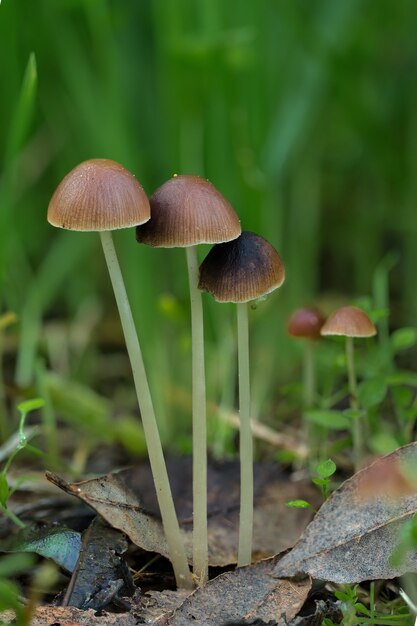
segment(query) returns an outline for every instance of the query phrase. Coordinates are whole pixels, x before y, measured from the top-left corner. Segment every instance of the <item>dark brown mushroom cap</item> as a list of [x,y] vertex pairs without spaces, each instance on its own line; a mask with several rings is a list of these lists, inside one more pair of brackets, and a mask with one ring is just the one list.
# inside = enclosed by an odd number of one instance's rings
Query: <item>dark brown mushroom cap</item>
[[228,241],[237,238],[241,232],[240,222],[233,208],[217,189],[207,180],[197,176],[187,175],[179,175],[172,178],[159,187],[150,198],[151,210],[151,219],[146,225],[138,227],[136,231],[137,241],[156,247],[185,247],[203,243],[216,243]]
[[133,174],[117,162],[107,159],[93,159],[81,163],[65,176],[54,193],[48,207],[48,221],[54,226],[62,228],[80,231],[101,231],[132,227],[149,220],[150,216],[150,210],[149,201],[142,187]]
[[200,267],[199,289],[209,292],[219,302],[246,302],[260,297],[269,293],[282,285],[285,278],[285,270],[281,259],[274,247],[267,241],[253,232],[244,231],[237,239],[229,242],[215,245],[204,260]]
[[375,335],[377,331],[374,325],[366,313],[360,308],[353,306],[346,306],[338,309],[327,319],[321,330],[321,335],[325,336],[334,335],[338,335],[350,337],[370,337]]
[[321,312],[315,307],[304,307],[306,308],[301,308],[294,311],[289,320],[287,329],[290,336],[304,338],[315,340],[320,338],[320,331],[325,321],[325,318]]

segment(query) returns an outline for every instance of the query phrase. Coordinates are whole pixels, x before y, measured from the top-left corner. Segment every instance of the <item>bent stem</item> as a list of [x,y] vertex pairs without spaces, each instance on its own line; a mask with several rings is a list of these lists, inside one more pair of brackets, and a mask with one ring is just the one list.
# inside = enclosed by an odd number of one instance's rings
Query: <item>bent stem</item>
[[193,431],[193,572],[200,585],[205,583],[208,578],[208,542],[207,519],[207,447],[206,404],[204,345],[203,310],[201,293],[198,289],[199,274],[196,247],[192,246],[186,248],[190,295],[191,309],[192,341],[192,397]]
[[[350,403],[352,410],[359,411],[359,407],[357,391],[357,383],[354,359],[354,346],[353,337],[346,337],[346,355],[347,363],[348,381],[350,397]],[[357,414],[353,419],[352,431],[354,464],[355,470],[359,469],[363,453],[362,418]]]
[[164,530],[178,587],[187,588],[193,588],[192,580],[172,496],[152,401],[139,342],[130,306],[112,238],[111,231],[102,231],[100,236],[120,316],[128,353],[130,359],[135,387],[148,449],[149,458]]
[[249,350],[248,308],[246,303],[237,303],[238,361],[239,397],[240,431],[240,513],[238,559],[238,567],[250,565],[252,556],[253,514],[253,443],[250,420],[250,385]]

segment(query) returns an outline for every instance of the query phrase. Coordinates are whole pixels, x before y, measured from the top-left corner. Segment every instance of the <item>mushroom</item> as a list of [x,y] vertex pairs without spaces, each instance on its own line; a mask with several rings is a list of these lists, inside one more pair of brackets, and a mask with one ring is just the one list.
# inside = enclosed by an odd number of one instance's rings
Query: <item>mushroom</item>
[[132,227],[145,222],[150,219],[150,208],[148,199],[142,187],[133,175],[121,165],[109,159],[92,159],[79,164],[62,181],[53,195],[48,208],[48,220],[53,226],[80,231],[99,231],[101,241],[118,307],[129,356],[148,449],[149,458],[170,555],[178,586],[192,588],[192,581],[173,501],[166,467],[141,351],[126,291],[111,234],[111,230]]
[[199,289],[209,292],[218,302],[235,302],[237,307],[238,363],[239,389],[240,438],[241,485],[238,560],[238,567],[250,564],[252,556],[253,514],[253,447],[250,418],[250,382],[249,355],[248,302],[266,295],[281,286],[285,278],[284,266],[279,255],[270,243],[253,232],[243,231],[240,237],[231,242],[215,245],[211,250],[200,267]]
[[[374,336],[377,332],[376,328],[366,313],[360,308],[353,306],[344,306],[333,312],[321,328],[321,335],[326,336],[330,336],[337,335],[346,337],[346,354],[350,402],[351,408],[355,411],[359,411],[359,406],[357,394],[357,382],[354,359],[354,338],[364,338]],[[363,426],[359,415],[354,418],[352,429],[354,460],[355,468],[358,469],[363,455]]]
[[294,311],[289,320],[287,328],[288,334],[293,337],[304,339],[303,387],[304,395],[304,408],[311,408],[314,403],[316,392],[316,382],[314,358],[314,349],[316,340],[320,339],[320,331],[325,321],[323,314],[315,307],[304,307]]
[[198,288],[198,265],[196,245],[203,243],[216,243],[229,241],[239,236],[241,232],[240,222],[233,208],[222,195],[208,180],[192,175],[179,175],[173,177],[157,189],[150,199],[152,218],[145,224],[137,227],[136,233],[137,241],[156,247],[185,247],[188,269],[191,306],[192,338],[193,471],[193,570],[196,578],[201,585],[208,579],[207,491],[207,456],[206,411],[203,316],[202,298]]

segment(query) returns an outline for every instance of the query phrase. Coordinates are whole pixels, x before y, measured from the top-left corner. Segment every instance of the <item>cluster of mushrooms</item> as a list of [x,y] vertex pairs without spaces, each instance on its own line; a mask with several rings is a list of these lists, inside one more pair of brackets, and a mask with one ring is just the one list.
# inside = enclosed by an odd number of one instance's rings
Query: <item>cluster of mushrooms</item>
[[[48,221],[54,226],[70,230],[99,232],[120,316],[133,375],[158,502],[177,585],[186,588],[204,584],[208,578],[207,483],[206,406],[202,291],[208,291],[218,302],[234,302],[237,306],[238,365],[239,387],[241,490],[238,556],[238,566],[250,565],[252,554],[253,515],[253,456],[250,417],[249,342],[247,302],[264,296],[282,285],[285,275],[283,263],[273,246],[254,232],[242,232],[238,217],[230,204],[210,182],[197,176],[185,175],[174,176],[155,191],[149,200],[136,178],[120,164],[108,159],[93,159],[81,163],[64,178],[54,193],[48,208]],[[193,575],[191,575],[172,496],[151,395],[135,325],[111,234],[112,230],[135,227],[137,241],[156,247],[182,247],[186,248],[191,306],[192,342],[193,478]],[[196,245],[215,244],[199,268],[197,259]],[[331,317],[321,329],[321,334],[342,334],[339,329],[329,328]],[[355,389],[351,389],[352,398],[356,397]],[[301,335],[296,329],[292,334]]]
[[367,314],[357,306],[343,306],[334,311],[326,321],[320,310],[315,307],[302,308],[295,311],[289,320],[287,329],[290,336],[301,338],[305,341],[303,376],[304,402],[304,408],[309,409],[315,405],[316,393],[314,358],[314,347],[316,340],[323,336],[345,336],[346,361],[350,399],[350,405],[353,412],[352,418],[352,431],[353,453],[355,469],[359,469],[364,455],[364,425],[358,401],[357,382],[354,355],[354,338],[368,338],[373,336],[377,333],[377,329]]

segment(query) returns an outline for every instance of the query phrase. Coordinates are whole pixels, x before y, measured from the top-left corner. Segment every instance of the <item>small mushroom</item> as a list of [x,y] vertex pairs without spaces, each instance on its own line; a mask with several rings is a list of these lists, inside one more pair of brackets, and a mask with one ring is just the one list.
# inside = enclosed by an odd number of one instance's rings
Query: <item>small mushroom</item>
[[192,339],[193,468],[193,570],[196,578],[202,585],[208,578],[207,490],[207,459],[206,406],[203,315],[202,299],[197,287],[198,283],[198,263],[196,245],[204,243],[217,243],[232,240],[240,235],[241,229],[239,220],[233,208],[217,189],[208,180],[192,175],[179,175],[173,177],[157,189],[150,199],[152,217],[150,221],[136,229],[137,241],[156,247],[186,247],[191,307]]
[[152,401],[140,347],[123,279],[112,239],[111,230],[132,227],[145,222],[150,219],[150,208],[148,199],[142,187],[133,175],[121,165],[109,159],[92,159],[79,164],[61,182],[53,195],[48,208],[48,222],[57,227],[81,231],[99,231],[100,237],[118,307],[132,369],[148,450],[149,457],[165,533],[178,586],[192,588],[192,581],[173,501]]
[[266,295],[281,286],[285,278],[284,266],[279,255],[270,243],[253,232],[244,231],[238,238],[230,242],[216,245],[212,248],[200,267],[199,289],[207,291],[219,302],[235,302],[237,307],[238,361],[239,389],[240,439],[241,486],[238,567],[250,564],[252,556],[253,516],[253,445],[250,418],[250,392],[248,302]]
[[[346,356],[351,408],[355,411],[359,411],[359,406],[357,394],[357,382],[354,359],[354,338],[365,338],[374,336],[377,332],[376,328],[366,313],[360,308],[353,306],[344,306],[332,313],[322,327],[321,331],[321,335],[326,336],[346,336]],[[363,431],[363,425],[359,415],[354,419],[352,430],[354,459],[355,469],[359,468],[363,455],[364,442]]]

